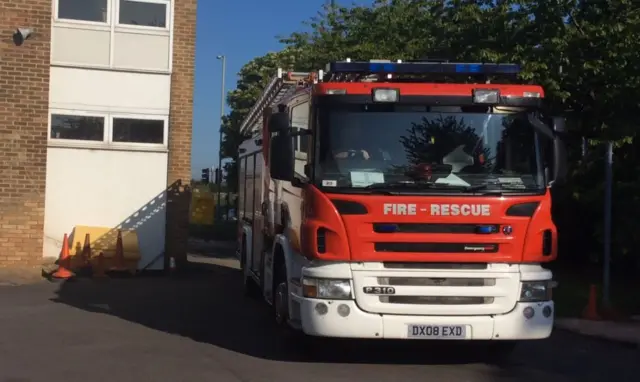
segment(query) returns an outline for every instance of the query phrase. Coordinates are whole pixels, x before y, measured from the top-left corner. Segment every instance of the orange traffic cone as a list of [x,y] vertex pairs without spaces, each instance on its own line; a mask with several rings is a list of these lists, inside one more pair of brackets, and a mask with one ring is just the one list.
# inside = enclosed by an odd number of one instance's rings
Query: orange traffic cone
[[123,245],[122,233],[121,230],[118,230],[116,245],[115,256],[114,260],[115,262],[115,269],[119,271],[121,271],[125,270],[125,263]]
[[95,263],[96,264],[93,268],[92,273],[93,278],[102,279],[107,277],[107,275],[105,271],[105,263],[104,254],[101,252],[97,257]]
[[69,252],[69,248],[68,237],[66,233],[64,234],[62,250],[60,257],[58,261],[58,268],[51,276],[55,278],[64,279],[69,279],[74,276],[73,272],[69,269],[71,265],[71,258]]
[[83,266],[85,266],[89,264],[91,256],[91,255],[90,234],[88,232],[85,236],[85,240],[84,245],[82,249],[81,256],[81,258]]
[[597,303],[597,290],[596,285],[592,284],[591,283],[590,288],[588,303],[583,312],[583,318],[589,320],[600,320],[601,318],[598,312]]
[[82,248],[80,244],[80,242],[76,242],[74,253],[71,257],[72,262],[73,264],[72,269],[77,269],[77,268],[82,266],[82,264],[77,264],[82,262]]

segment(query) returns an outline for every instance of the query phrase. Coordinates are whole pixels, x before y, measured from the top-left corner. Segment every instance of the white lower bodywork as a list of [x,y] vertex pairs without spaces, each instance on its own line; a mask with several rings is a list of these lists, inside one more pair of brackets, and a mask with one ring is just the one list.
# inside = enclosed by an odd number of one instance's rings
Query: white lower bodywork
[[[517,303],[514,309],[506,314],[491,316],[420,316],[367,313],[361,310],[355,301],[327,300],[308,299],[297,296],[292,297],[300,303],[302,329],[306,334],[316,336],[373,339],[408,339],[408,325],[462,325],[467,327],[465,340],[524,340],[543,339],[550,336],[553,326],[553,315],[549,318],[543,317],[541,313],[544,306],[554,307],[552,301],[541,303]],[[324,303],[329,305],[329,312],[321,316],[316,312],[315,307],[317,303]],[[350,315],[342,318],[337,312],[337,307],[342,304],[347,305],[350,309]],[[523,309],[530,306],[537,312],[532,319],[526,319],[523,315]]]
[[[528,303],[519,302],[521,281],[551,280],[552,273],[538,265],[526,264],[490,264],[485,270],[387,269],[380,263],[324,263],[310,262],[302,256],[292,251],[285,236],[278,234],[274,246],[281,246],[284,254],[289,282],[289,312],[292,326],[311,336],[374,339],[408,339],[408,325],[461,325],[466,327],[465,340],[531,340],[548,338],[552,332],[554,321],[554,301]],[[375,279],[388,277],[456,278],[492,278],[496,280],[495,285],[484,287],[464,287],[412,286],[396,287],[397,295],[416,296],[493,296],[494,303],[482,305],[441,305],[389,304],[380,302],[378,296],[361,293],[364,286],[375,286]],[[349,279],[354,298],[350,300],[335,300],[304,298],[299,281],[303,276],[317,278]],[[270,302],[272,295],[273,251],[269,251],[265,261],[263,289],[265,298]],[[346,305],[350,313],[344,317],[337,313],[339,305]],[[327,312],[321,315],[315,308],[320,303],[328,306]],[[534,316],[527,319],[522,311],[528,307],[533,308]],[[244,225],[245,240],[251,240],[251,227]],[[552,314],[545,318],[542,312],[545,307],[551,308]],[[245,271],[245,277],[250,277],[249,271]]]

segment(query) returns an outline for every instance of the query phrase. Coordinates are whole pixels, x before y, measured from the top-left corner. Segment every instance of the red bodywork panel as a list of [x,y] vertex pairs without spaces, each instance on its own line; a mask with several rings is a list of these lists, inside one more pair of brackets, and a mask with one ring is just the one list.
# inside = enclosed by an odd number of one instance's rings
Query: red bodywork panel
[[[396,196],[325,194],[313,186],[307,185],[304,192],[305,208],[301,231],[302,251],[306,257],[329,261],[385,262],[481,262],[536,263],[553,261],[557,256],[557,232],[551,218],[551,198],[548,192],[542,196],[489,197],[483,196]],[[508,235],[500,231],[493,234],[439,234],[417,233],[374,233],[373,223],[398,223],[467,224],[489,224],[510,225],[514,231]],[[429,243],[456,243],[497,244],[499,248],[497,253],[426,253],[404,252],[375,252],[374,242]],[[431,216],[428,211],[431,204],[481,204],[490,206],[490,216]],[[340,215],[330,199],[353,201],[365,206],[369,212],[364,215]],[[384,215],[384,203],[405,204],[417,204],[418,213],[412,216]],[[529,202],[540,202],[532,217],[520,217],[506,216],[505,212],[510,206]],[[554,237],[551,256],[542,255],[542,238],[544,230],[551,230]],[[325,228],[326,248],[325,253],[317,253],[317,234],[318,228]]]
[[541,86],[535,85],[508,85],[486,84],[444,84],[422,83],[321,83],[314,86],[312,95],[323,95],[330,89],[345,89],[347,94],[358,94],[369,95],[374,88],[395,88],[400,89],[400,95],[419,96],[472,96],[473,89],[494,89],[499,90],[502,96],[523,97],[525,92],[534,93],[539,93],[541,98],[544,97],[544,92]]

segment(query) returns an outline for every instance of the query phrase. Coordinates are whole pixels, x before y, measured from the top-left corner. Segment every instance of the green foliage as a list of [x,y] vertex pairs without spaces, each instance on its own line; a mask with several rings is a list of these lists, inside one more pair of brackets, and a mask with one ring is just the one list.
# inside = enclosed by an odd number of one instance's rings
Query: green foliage
[[579,144],[572,147],[573,166],[567,192],[554,199],[554,207],[562,239],[562,256],[575,261],[600,258],[604,163],[601,143],[606,139],[615,140],[614,241],[615,262],[640,267],[640,237],[637,233],[640,225],[635,217],[640,215],[640,186],[637,178],[640,173],[640,144],[636,133],[640,112],[640,1],[629,0],[376,0],[371,7],[325,7],[306,23],[305,29],[282,38],[284,50],[253,59],[241,69],[237,89],[229,93],[228,101],[232,111],[225,122],[224,156],[235,158],[238,145],[245,137],[237,131],[240,123],[277,67],[305,70],[319,69],[332,60],[348,58],[363,60],[378,58],[397,59],[440,58],[477,62],[514,62],[523,65],[522,81],[541,84],[545,89],[550,112],[567,116],[572,135],[589,137],[590,154],[581,159]]

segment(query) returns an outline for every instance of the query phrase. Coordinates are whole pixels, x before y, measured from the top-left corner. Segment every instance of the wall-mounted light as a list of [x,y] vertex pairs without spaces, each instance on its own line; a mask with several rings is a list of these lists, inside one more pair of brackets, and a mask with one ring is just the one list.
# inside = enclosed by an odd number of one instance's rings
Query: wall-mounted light
[[16,46],[21,46],[24,42],[26,40],[31,36],[33,32],[32,29],[28,28],[19,28],[14,32],[13,37],[13,41]]

